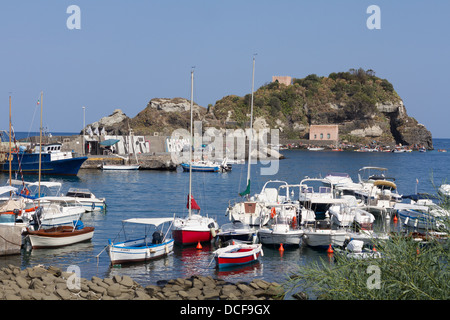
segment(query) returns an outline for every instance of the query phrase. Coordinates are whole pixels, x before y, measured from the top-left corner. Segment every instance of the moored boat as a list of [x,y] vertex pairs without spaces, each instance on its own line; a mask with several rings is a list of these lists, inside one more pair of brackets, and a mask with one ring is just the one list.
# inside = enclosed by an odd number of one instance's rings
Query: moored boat
[[[18,150],[9,154],[12,156],[11,165],[11,172],[17,172],[21,171],[22,174],[39,174],[39,159],[41,156],[41,164],[40,166],[42,175],[77,175],[82,165],[88,158],[84,156],[80,157],[74,156],[72,152],[67,152],[61,151],[61,144],[51,144],[42,146],[39,151],[23,150]],[[0,168],[2,172],[9,172],[10,168],[9,161],[5,161]]]
[[109,239],[108,253],[112,265],[137,262],[141,262],[162,257],[172,253],[173,251],[174,240],[166,237],[170,228],[170,225],[164,235],[162,228],[158,230],[158,228],[169,222],[173,222],[173,218],[133,218],[131,219],[123,220],[124,227],[127,223],[138,224],[148,226],[152,226],[156,229],[153,233],[151,239],[147,236],[147,231],[142,238],[132,239],[121,242],[114,243]]
[[26,234],[30,240],[33,249],[46,248],[53,248],[65,246],[77,243],[86,241],[91,240],[94,234],[94,227],[86,227],[78,228],[75,226],[58,226],[51,228],[45,229],[41,229],[34,231],[27,228]]
[[217,267],[220,269],[223,268],[228,268],[248,264],[257,261],[260,255],[263,255],[262,246],[261,244],[244,244],[240,243],[240,244],[231,245],[223,248],[220,248],[213,252]]

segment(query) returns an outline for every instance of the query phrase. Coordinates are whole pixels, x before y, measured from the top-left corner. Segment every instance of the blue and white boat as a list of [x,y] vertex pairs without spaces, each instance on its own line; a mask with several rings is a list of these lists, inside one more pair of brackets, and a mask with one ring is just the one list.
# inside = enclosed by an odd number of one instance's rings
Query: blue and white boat
[[[57,143],[56,144],[42,145],[41,155],[39,151],[39,147],[33,152],[24,148],[20,147],[17,152],[11,152],[11,171],[16,172],[20,171],[24,174],[39,174],[39,159],[41,156],[41,175],[77,175],[79,170],[83,163],[87,160],[87,156],[79,157],[74,157],[72,152],[67,152],[61,151],[61,144]],[[10,172],[9,161],[7,160],[0,167],[2,172]],[[6,159],[10,156],[8,153]]]
[[[195,172],[219,172],[221,169],[221,165],[219,164],[208,161],[203,160],[200,160],[196,161],[192,161],[192,171]],[[182,167],[184,171],[189,171],[190,165],[189,163],[182,163],[181,166]]]
[[[112,265],[137,262],[141,262],[169,255],[169,254],[173,253],[174,239],[167,239],[167,236],[172,225],[174,218],[130,218],[132,219],[122,220],[123,228],[128,223],[145,225],[145,230],[144,237],[115,243],[109,240],[108,252],[110,259]],[[165,223],[171,223],[164,235],[163,228]],[[153,233],[151,238],[147,237],[147,233],[150,229],[155,230]],[[160,225],[162,229],[158,229]],[[148,226],[152,227],[154,228],[148,228]]]
[[446,223],[444,223],[450,219],[450,212],[444,209],[430,200],[423,199],[416,202],[412,201],[410,204],[400,203],[396,204],[394,208],[396,209],[399,217],[405,226],[411,227],[416,229],[431,230],[438,230],[446,228]]

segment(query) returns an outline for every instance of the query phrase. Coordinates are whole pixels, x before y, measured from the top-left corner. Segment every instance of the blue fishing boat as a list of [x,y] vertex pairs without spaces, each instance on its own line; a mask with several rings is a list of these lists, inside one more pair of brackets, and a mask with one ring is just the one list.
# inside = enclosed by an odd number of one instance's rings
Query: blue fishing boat
[[[9,153],[12,157],[11,162],[11,171],[20,171],[24,174],[39,174],[39,157],[41,156],[41,175],[77,175],[82,164],[87,160],[87,156],[79,157],[73,157],[72,152],[65,152],[61,151],[61,144],[56,143],[56,144],[43,145],[40,156],[39,151],[32,152],[29,150],[24,150],[21,148],[15,152]],[[9,154],[7,154],[6,160],[1,166],[1,172],[9,172]]]

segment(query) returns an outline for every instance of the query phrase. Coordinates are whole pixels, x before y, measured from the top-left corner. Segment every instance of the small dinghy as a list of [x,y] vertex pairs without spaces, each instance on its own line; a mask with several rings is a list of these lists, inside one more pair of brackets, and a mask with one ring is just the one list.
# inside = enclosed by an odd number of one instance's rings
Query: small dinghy
[[263,255],[262,246],[261,244],[244,244],[240,243],[238,244],[230,245],[226,247],[217,250],[213,252],[217,267],[220,269],[223,268],[227,268],[251,263],[258,260],[259,256]]

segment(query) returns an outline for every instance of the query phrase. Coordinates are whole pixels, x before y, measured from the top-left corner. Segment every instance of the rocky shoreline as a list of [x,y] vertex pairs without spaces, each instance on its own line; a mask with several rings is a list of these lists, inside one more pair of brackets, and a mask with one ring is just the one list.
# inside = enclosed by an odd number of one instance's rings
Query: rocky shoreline
[[207,276],[192,276],[185,279],[181,278],[158,281],[157,285],[148,285],[143,287],[128,276],[117,276],[103,279],[93,276],[91,280],[83,278],[77,278],[75,273],[64,272],[60,268],[52,266],[47,267],[41,266],[30,267],[22,270],[18,266],[9,265],[0,269],[0,300],[278,300],[284,298],[284,290],[280,284],[259,279],[255,279],[248,283],[241,282],[233,283]]

